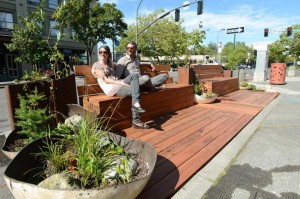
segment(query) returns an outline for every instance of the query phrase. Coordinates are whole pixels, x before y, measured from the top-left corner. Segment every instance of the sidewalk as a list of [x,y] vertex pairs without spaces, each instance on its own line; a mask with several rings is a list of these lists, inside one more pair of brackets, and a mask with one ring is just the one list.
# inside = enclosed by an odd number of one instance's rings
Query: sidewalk
[[299,145],[300,141],[300,85],[300,77],[286,77],[286,85],[270,85],[268,81],[261,83],[252,83],[260,88],[264,88],[268,91],[276,91],[282,93],[274,100],[257,116],[216,156],[171,198],[176,199],[188,198],[229,199],[260,198],[280,199],[278,198],[300,199],[300,149]]

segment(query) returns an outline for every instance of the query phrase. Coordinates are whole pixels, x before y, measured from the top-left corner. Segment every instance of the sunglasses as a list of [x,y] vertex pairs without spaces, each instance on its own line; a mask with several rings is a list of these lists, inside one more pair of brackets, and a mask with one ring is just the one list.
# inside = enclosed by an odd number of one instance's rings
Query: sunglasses
[[135,47],[127,47],[127,50],[131,49],[135,49]]
[[106,51],[99,51],[99,54],[108,54],[108,52]]

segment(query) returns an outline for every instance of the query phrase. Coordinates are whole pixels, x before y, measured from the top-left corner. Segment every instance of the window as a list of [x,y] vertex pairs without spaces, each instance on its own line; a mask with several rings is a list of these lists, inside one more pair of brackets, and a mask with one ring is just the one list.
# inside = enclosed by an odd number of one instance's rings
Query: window
[[58,32],[59,32],[58,26],[58,22],[51,20],[50,21],[50,25],[51,31],[50,32],[50,36],[52,36],[56,37]]
[[13,15],[12,13],[4,12],[0,11],[0,29],[4,29],[13,30]]
[[72,37],[73,36],[77,33],[76,32],[73,28],[70,32]]
[[42,1],[40,0],[28,0],[28,4],[33,5],[37,5]]
[[58,7],[59,1],[60,0],[48,0],[48,7],[52,9],[56,9],[57,5]]

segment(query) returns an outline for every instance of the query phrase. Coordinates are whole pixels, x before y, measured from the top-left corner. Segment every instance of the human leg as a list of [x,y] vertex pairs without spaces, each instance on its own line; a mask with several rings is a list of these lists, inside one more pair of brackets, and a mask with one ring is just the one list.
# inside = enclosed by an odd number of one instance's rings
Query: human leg
[[159,75],[152,77],[151,76],[151,81],[153,85],[153,86],[158,87],[162,85],[168,78],[168,75],[166,74],[159,74]]
[[[133,73],[129,74],[124,80],[124,84],[125,83],[130,85],[128,89],[127,87],[127,92],[131,91],[130,95],[132,96],[132,105],[133,105],[138,102],[139,104],[140,100],[140,92],[139,81],[139,77],[137,73]],[[120,87],[123,88],[123,87],[124,86]]]

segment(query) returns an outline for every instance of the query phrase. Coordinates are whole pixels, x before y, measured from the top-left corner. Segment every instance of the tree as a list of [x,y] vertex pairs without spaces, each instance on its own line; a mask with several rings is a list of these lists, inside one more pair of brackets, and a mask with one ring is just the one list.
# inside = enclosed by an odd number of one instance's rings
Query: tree
[[94,0],[70,0],[63,3],[57,8],[53,15],[54,20],[58,22],[61,27],[66,27],[76,32],[72,35],[72,39],[76,41],[81,42],[86,46],[88,54],[88,63],[91,64],[91,56],[93,48],[100,42],[104,42],[106,38],[115,40],[117,36],[125,36],[124,32],[127,28],[127,24],[123,20],[123,13],[116,8],[116,4],[105,3],[101,5],[98,1],[91,5]]
[[[203,37],[203,32],[196,30],[189,34],[185,30],[182,26],[182,22],[175,23],[173,17],[167,17],[159,20],[139,35],[138,40],[138,47],[141,52],[142,56],[150,58],[152,60],[156,60],[160,63],[160,56],[164,56],[170,60],[178,59],[180,56],[186,54],[187,56],[190,52],[188,48],[191,46],[195,46],[199,47]],[[139,17],[139,32],[164,13],[164,10],[159,9],[148,15]],[[126,34],[129,36],[125,38],[121,38],[120,42],[120,46],[117,47],[117,51],[124,52],[126,43],[129,41],[135,41],[136,29],[136,25],[130,25]],[[200,29],[203,25],[199,25]]]
[[[290,37],[287,36],[286,32],[284,32],[280,35],[279,40],[278,40],[271,44],[269,48],[269,62],[287,62],[292,61],[295,63],[300,55],[300,33],[296,32],[293,32],[292,36]],[[297,25],[293,25],[293,30],[296,29],[300,28],[300,24],[295,24]]]
[[5,44],[8,49],[12,52],[17,52],[17,58],[14,60],[21,63],[22,62],[30,63],[32,66],[35,72],[38,64],[45,64],[49,62],[50,50],[47,40],[43,38],[42,34],[43,32],[43,27],[42,25],[45,21],[45,11],[44,13],[45,0],[43,0],[36,8],[34,12],[29,13],[27,17],[24,18],[20,16],[18,16],[19,21],[21,22],[22,26],[14,25],[14,28],[12,42],[13,43]]
[[[228,67],[232,69],[236,66],[241,63],[247,63],[253,54],[253,49],[247,46],[246,45],[244,42],[237,42],[235,46],[235,50],[232,42],[228,42],[224,47],[222,51],[221,57],[221,61]],[[250,57],[248,59],[248,55],[249,53]]]
[[189,46],[192,46],[191,50],[191,54],[195,54],[195,55],[199,54],[203,54],[204,48],[204,46],[200,44],[204,43],[203,42],[204,37],[205,39],[206,32],[202,30],[201,30],[203,26],[201,21],[198,26],[199,28],[200,29],[195,29],[190,33],[188,34],[189,38],[188,42]]

